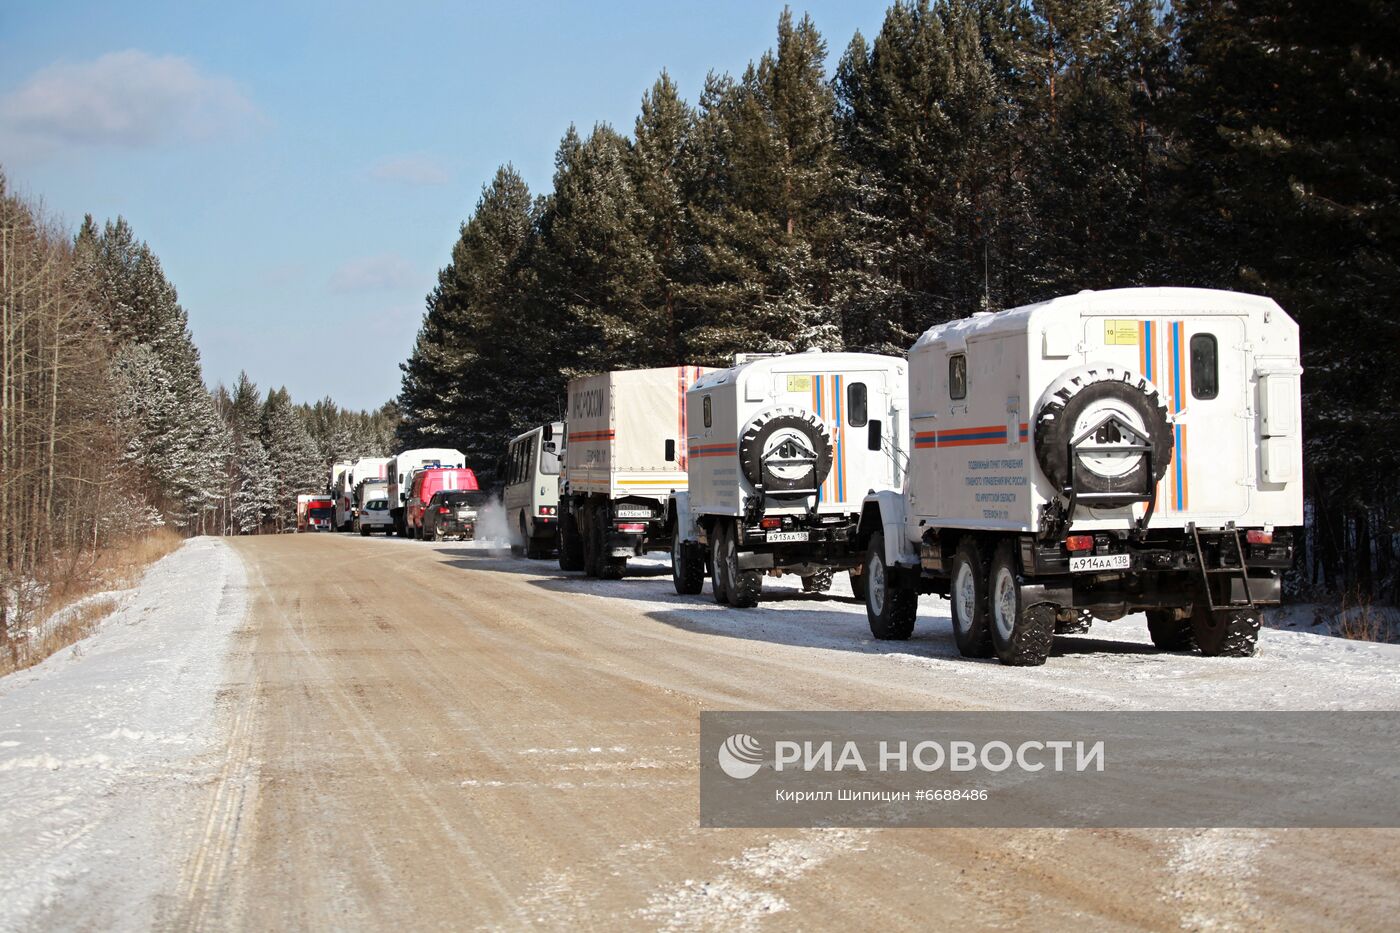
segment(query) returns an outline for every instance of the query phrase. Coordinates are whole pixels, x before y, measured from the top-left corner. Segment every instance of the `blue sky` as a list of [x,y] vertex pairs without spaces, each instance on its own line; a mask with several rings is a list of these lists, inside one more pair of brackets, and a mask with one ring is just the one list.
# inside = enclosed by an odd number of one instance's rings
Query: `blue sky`
[[[187,309],[209,381],[230,383],[242,367],[264,388],[285,384],[298,401],[328,396],[349,407],[373,407],[394,396],[431,286],[484,182],[506,161],[513,162],[536,192],[549,189],[555,146],[571,121],[584,128],[604,120],[629,133],[643,92],[665,67],[693,103],[708,70],[737,72],[772,45],[783,2],[642,3],[87,3],[48,1],[0,4],[0,159],[12,184],[74,227],[88,211],[101,218],[124,214],[160,256]],[[869,36],[877,32],[888,0],[825,0],[792,7],[812,14],[836,58],[857,28]]]

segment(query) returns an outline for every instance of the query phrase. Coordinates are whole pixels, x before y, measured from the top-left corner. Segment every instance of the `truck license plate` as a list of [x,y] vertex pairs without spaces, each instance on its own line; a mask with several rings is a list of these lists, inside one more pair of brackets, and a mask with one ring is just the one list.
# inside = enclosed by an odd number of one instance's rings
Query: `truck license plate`
[[1122,570],[1131,569],[1131,554],[1110,554],[1108,555],[1095,555],[1070,558],[1070,569],[1072,573]]
[[645,509],[636,509],[620,508],[615,510],[615,518],[634,518],[649,519],[651,515],[650,511]]
[[809,540],[809,531],[802,531],[780,532],[769,532],[766,539],[768,543],[805,542]]
[[457,513],[457,517],[462,520],[467,520],[475,517],[475,512],[468,510],[459,510]]

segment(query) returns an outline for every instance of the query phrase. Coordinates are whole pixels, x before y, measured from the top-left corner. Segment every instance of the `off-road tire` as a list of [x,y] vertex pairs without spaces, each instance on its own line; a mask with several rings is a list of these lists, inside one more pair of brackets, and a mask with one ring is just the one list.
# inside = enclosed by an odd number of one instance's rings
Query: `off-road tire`
[[1190,622],[1195,642],[1202,655],[1208,657],[1249,657],[1255,655],[1260,629],[1260,612],[1256,609],[1242,608],[1213,611],[1200,603],[1193,610]]
[[695,543],[683,541],[679,528],[672,528],[671,557],[673,582],[677,595],[695,595],[702,592],[705,578],[705,560],[700,548]]
[[1191,617],[1178,618],[1175,611],[1168,609],[1147,610],[1145,614],[1152,643],[1157,648],[1167,651],[1189,651],[1195,648],[1195,639]]
[[558,549],[558,563],[561,571],[577,572],[584,569],[583,543],[572,510],[561,505],[559,510]]
[[1001,663],[1012,666],[1041,666],[1048,660],[1053,641],[1055,622],[1055,607],[1049,604],[1025,605],[1021,593],[1021,573],[1018,553],[1015,542],[1005,539],[995,549],[988,576],[988,612],[995,653]]
[[994,654],[988,611],[986,570],[979,547],[973,538],[965,536],[960,543],[952,562],[950,609],[956,644],[961,655],[970,658],[988,658]]
[[813,573],[801,578],[802,591],[806,593],[826,593],[831,587],[833,581],[834,573],[832,569],[823,567]]
[[608,553],[607,541],[611,525],[608,519],[608,507],[606,503],[599,503],[594,512],[592,526],[596,565],[594,576],[604,580],[620,580],[625,572],[626,559],[613,558]]
[[723,571],[723,559],[724,537],[726,525],[722,520],[711,526],[708,536],[710,547],[710,572],[713,595],[716,602],[721,605],[726,605],[730,602],[726,583],[726,577]]
[[[832,465],[832,449],[827,430],[819,417],[810,412],[790,413],[764,412],[753,418],[744,428],[738,448],[739,464],[745,476],[754,487],[762,487],[766,495],[781,498],[809,495],[819,488],[830,472]],[[767,443],[774,434],[782,430],[791,430],[806,438],[815,456],[813,468],[806,478],[797,480],[780,477],[764,469],[763,454]]]
[[1074,618],[1067,620],[1056,619],[1053,632],[1057,635],[1082,634],[1091,631],[1093,617],[1085,611],[1075,611]]
[[871,538],[866,557],[864,574],[851,579],[863,579],[865,583],[863,596],[866,605],[868,622],[873,637],[879,640],[906,640],[912,635],[917,615],[917,591],[896,586],[885,564],[883,534],[876,534]]
[[1152,449],[1153,483],[1146,482],[1143,460],[1122,475],[1107,477],[1083,467],[1075,470],[1078,491],[1097,494],[1108,493],[1138,494],[1164,477],[1174,454],[1174,438],[1165,403],[1155,388],[1145,377],[1119,367],[1094,366],[1072,376],[1046,400],[1037,413],[1034,428],[1034,448],[1041,470],[1058,490],[1070,485],[1070,462],[1069,446],[1077,421],[1087,407],[1097,402],[1116,401],[1136,412]]
[[867,592],[866,583],[867,578],[864,573],[857,573],[853,570],[849,574],[849,583],[853,596],[859,600],[865,600]]
[[737,542],[738,536],[733,520],[724,522],[723,533],[722,569],[719,571],[724,575],[728,604],[735,608],[752,608],[757,605],[761,595],[762,579],[762,572],[757,570],[739,570],[738,565]]

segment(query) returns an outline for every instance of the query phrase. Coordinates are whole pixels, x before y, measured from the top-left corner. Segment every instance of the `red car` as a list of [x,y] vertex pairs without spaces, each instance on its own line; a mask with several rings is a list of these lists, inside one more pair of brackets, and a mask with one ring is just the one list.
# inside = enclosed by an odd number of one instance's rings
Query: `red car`
[[417,472],[413,477],[411,489],[405,504],[405,522],[409,537],[423,539],[423,515],[427,504],[436,493],[444,491],[479,491],[479,486],[474,472],[468,468],[429,468]]

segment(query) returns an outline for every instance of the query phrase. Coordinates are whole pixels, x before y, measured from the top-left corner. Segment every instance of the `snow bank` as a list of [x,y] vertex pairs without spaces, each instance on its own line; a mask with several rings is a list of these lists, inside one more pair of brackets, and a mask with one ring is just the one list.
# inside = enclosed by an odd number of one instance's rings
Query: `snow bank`
[[[178,815],[195,811],[202,771],[197,761],[219,739],[214,704],[231,638],[245,617],[246,585],[242,561],[219,539],[198,537],[150,567],[136,591],[85,640],[33,668],[0,679],[0,859],[0,928],[95,926],[107,928],[150,928],[163,882],[179,876]],[[87,914],[97,902],[102,905],[101,917]]]

